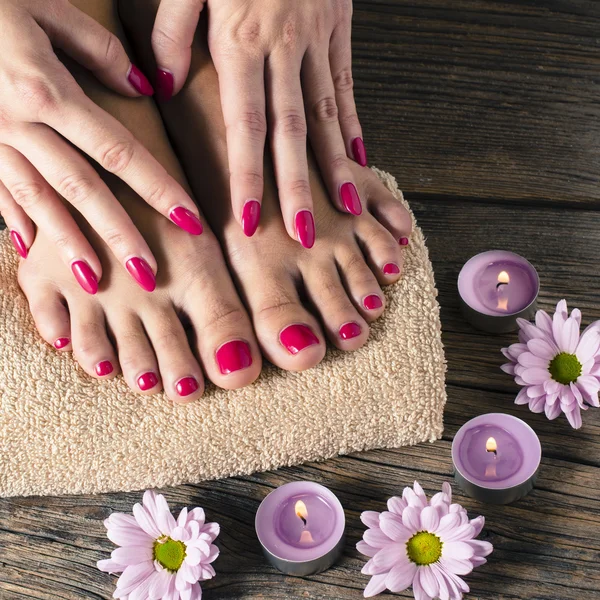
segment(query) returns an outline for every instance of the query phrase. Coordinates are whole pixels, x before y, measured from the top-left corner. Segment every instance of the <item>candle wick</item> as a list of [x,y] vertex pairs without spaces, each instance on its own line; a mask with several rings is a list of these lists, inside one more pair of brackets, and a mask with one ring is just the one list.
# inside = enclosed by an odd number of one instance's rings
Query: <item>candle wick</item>
[[307,521],[302,515],[298,514],[297,515],[302,521],[305,527],[307,525]]
[[496,286],[496,290],[497,290],[501,287],[499,286],[505,285],[507,285],[503,282],[499,282]]
[[492,453],[493,453],[495,458],[497,458],[497,450],[487,450],[487,452]]

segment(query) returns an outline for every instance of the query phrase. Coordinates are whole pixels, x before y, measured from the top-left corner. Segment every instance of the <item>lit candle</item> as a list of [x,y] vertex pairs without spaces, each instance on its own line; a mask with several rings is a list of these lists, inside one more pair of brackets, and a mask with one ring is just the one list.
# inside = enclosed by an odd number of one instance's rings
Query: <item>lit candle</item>
[[257,536],[267,558],[272,565],[286,574],[301,576],[318,573],[330,567],[337,559],[342,551],[344,542],[345,516],[342,506],[337,497],[328,489],[316,483],[299,481],[286,484],[271,492],[260,505],[256,515],[255,524]]
[[459,429],[452,443],[452,457],[457,483],[468,495],[480,501],[496,504],[506,504],[522,498],[533,488],[541,458],[541,444],[533,429],[523,421],[513,416],[502,413],[492,413],[479,416],[469,421]]
[[464,316],[474,326],[485,331],[496,333],[502,333],[515,330],[517,326],[516,318],[521,317],[527,319],[533,318],[536,308],[536,302],[539,291],[539,278],[536,270],[525,258],[508,251],[493,250],[481,253],[468,260],[462,268],[458,278],[458,288]]

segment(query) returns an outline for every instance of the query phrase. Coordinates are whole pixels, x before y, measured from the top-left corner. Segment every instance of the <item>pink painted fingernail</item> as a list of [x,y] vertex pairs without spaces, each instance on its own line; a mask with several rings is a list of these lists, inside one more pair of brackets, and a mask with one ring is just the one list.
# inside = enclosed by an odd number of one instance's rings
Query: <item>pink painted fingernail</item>
[[359,324],[355,322],[350,322],[345,324],[340,328],[339,332],[340,336],[343,340],[347,340],[356,337],[360,335],[362,330]]
[[260,221],[261,205],[257,200],[249,200],[244,204],[241,221],[243,230],[245,235],[249,237],[253,236],[257,229]]
[[132,64],[129,71],[127,78],[130,83],[136,91],[145,96],[153,96],[154,91],[150,83],[146,77],[139,68]]
[[300,324],[296,324],[286,327],[280,334],[280,341],[293,356],[307,347],[314,345],[319,344],[319,339],[308,326]]
[[10,233],[11,242],[20,256],[25,259],[27,258],[28,254],[28,250],[20,234],[16,230],[11,230]]
[[83,261],[74,261],[71,266],[72,271],[76,279],[82,288],[88,293],[92,295],[96,294],[98,290],[98,282],[96,276],[89,265]]
[[112,373],[114,369],[112,363],[107,360],[99,363],[95,366],[95,372],[99,377],[106,376]]
[[172,98],[174,85],[174,79],[172,73],[163,69],[157,69],[156,74],[156,95],[159,101],[167,101]]
[[154,273],[148,264],[144,259],[138,257],[134,257],[126,262],[126,268],[131,275],[145,291],[151,292],[155,290],[156,286],[156,279]]
[[383,303],[381,299],[378,295],[373,294],[364,298],[363,303],[367,310],[374,310],[382,307]]
[[350,182],[346,182],[340,186],[340,197],[343,205],[347,212],[354,215],[360,215],[362,212],[362,205],[358,193],[354,184]]
[[143,391],[146,391],[155,387],[158,383],[158,377],[152,372],[148,372],[143,374],[138,377],[137,382],[139,389]]
[[388,263],[384,265],[383,269],[383,273],[388,275],[401,273],[400,272],[399,266],[394,263]]
[[59,350],[69,345],[70,343],[70,339],[68,338],[58,338],[53,344],[55,348]]
[[249,367],[252,363],[251,351],[249,345],[245,342],[241,340],[233,340],[222,345],[216,352],[216,357],[221,373],[225,375]]
[[367,165],[367,159],[365,146],[363,140],[359,137],[355,137],[352,141],[351,145],[354,159],[359,165],[363,167]]
[[183,397],[190,395],[197,391],[199,387],[197,380],[193,377],[185,377],[178,381],[176,385],[176,389],[178,394]]
[[171,211],[169,215],[172,221],[179,227],[185,231],[193,235],[200,235],[203,231],[203,227],[201,222],[195,214],[183,207],[177,207]]
[[315,228],[314,219],[311,211],[307,210],[301,210],[296,214],[295,223],[297,238],[304,248],[312,248],[315,241]]
[[401,237],[399,240],[399,244],[402,246],[407,246],[409,243],[409,239],[406,237]]

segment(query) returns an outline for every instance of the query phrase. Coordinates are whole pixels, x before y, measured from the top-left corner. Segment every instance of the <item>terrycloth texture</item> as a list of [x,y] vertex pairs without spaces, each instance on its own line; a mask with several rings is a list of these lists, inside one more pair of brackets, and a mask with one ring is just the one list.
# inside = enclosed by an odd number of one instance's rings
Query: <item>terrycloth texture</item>
[[[157,487],[254,472],[371,448],[394,447],[439,439],[443,429],[443,410],[446,398],[444,381],[445,369],[438,307],[432,270],[422,232],[416,229],[407,248],[403,281],[386,289],[388,304],[384,317],[373,324],[369,342],[358,351],[346,353],[330,348],[324,361],[317,367],[301,373],[284,372],[268,364],[256,384],[234,392],[210,388],[200,401],[178,407],[163,396],[143,397],[132,393],[121,378],[108,382],[97,382],[80,370],[69,354],[58,354],[38,337],[16,278],[17,257],[4,230],[0,235],[0,496],[44,494],[95,493]],[[393,177],[378,171],[385,184],[401,198]]]

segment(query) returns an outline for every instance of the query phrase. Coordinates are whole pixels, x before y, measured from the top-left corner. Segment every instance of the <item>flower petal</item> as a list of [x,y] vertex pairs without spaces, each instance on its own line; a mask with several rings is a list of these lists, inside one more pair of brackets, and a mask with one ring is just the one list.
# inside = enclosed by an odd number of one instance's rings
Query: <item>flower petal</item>
[[119,573],[125,570],[126,566],[116,562],[111,559],[104,559],[106,560],[101,560],[97,562],[97,568],[101,571],[111,574]]
[[379,549],[369,545],[368,543],[361,539],[356,545],[356,549],[362,554],[368,557],[373,557]]
[[360,518],[363,524],[370,528],[373,527],[379,527],[379,523],[380,513],[376,511],[365,511],[361,513]]
[[107,531],[107,536],[115,545],[122,546],[142,546],[146,545],[152,547],[154,540],[140,527],[136,524],[136,529],[129,527],[119,527],[121,526],[110,527]]
[[418,569],[418,577],[422,587],[425,592],[432,598],[438,597],[439,593],[439,585],[437,579],[431,570],[430,566],[423,566]]
[[134,565],[153,560],[153,548],[146,546],[125,546],[116,548],[111,554],[111,558],[115,561],[123,565]]
[[551,404],[546,403],[544,408],[546,416],[549,420],[553,420],[557,418],[562,412],[561,407],[559,403]]
[[473,537],[477,537],[479,535],[483,528],[485,523],[485,518],[482,516],[478,516],[470,521],[470,523],[473,528]]
[[451,557],[459,560],[464,559],[469,559],[473,556],[474,552],[472,548],[466,543],[462,541],[455,541],[451,542],[445,542],[442,547],[442,557]]
[[199,549],[195,547],[187,546],[186,551],[185,562],[193,566],[197,565],[202,561],[203,555]]
[[586,398],[591,399],[595,398],[597,399],[600,388],[600,383],[596,377],[589,375],[583,375],[578,378],[577,382],[577,386],[582,392]]
[[552,336],[552,320],[546,311],[542,310],[538,310],[535,317],[535,322],[536,326],[547,334]]
[[579,429],[582,425],[582,421],[580,408],[576,405],[572,411],[566,411],[565,414],[571,426],[575,429]]
[[534,399],[531,399],[529,405],[530,410],[535,413],[540,413],[544,411],[545,404],[546,404],[544,395],[542,397]]
[[549,361],[550,360],[559,353],[558,347],[553,343],[547,340],[538,338],[536,339],[531,339],[527,344],[528,351],[541,358]]
[[421,512],[420,517],[421,528],[427,531],[433,532],[436,531],[439,526],[440,522],[440,518],[439,514],[435,508],[430,506],[426,506]]
[[[493,549],[493,545],[485,540],[469,540],[467,543],[472,547],[475,553],[474,557],[475,556],[483,557],[487,556],[492,553]],[[469,560],[473,561],[473,557]]]
[[450,557],[446,557],[442,556],[439,561],[440,565],[445,571],[454,573],[458,575],[465,575],[469,574],[473,570],[473,566],[469,559],[458,559]]
[[408,559],[405,563],[394,566],[389,572],[386,579],[386,587],[392,592],[397,593],[403,591],[411,585],[417,570],[417,566]]
[[124,570],[123,574],[119,577],[116,587],[127,594],[138,586],[142,582],[149,578],[155,571],[154,565],[152,561],[147,561],[147,562],[129,566]]
[[430,566],[432,572],[435,576],[438,582],[439,590],[439,596],[440,600],[450,600],[451,588],[448,582],[448,579],[443,570],[438,563],[435,563]]
[[161,600],[167,592],[170,581],[174,576],[166,570],[156,573],[151,580],[148,593],[150,600]]
[[501,365],[500,369],[504,372],[512,376],[516,375],[515,374],[515,368],[513,364],[511,363],[508,363]]
[[465,541],[473,538],[474,529],[468,521],[467,522],[454,529],[447,531],[443,534],[441,536],[444,543],[461,541]]
[[380,525],[381,531],[389,538],[396,542],[405,542],[411,537],[413,533],[405,527],[402,521],[402,518],[390,512],[385,512],[381,514]]
[[423,589],[420,582],[420,578],[417,576],[415,576],[412,587],[415,600],[433,600]]
[[401,497],[395,496],[388,499],[387,503],[388,511],[392,512],[401,516],[403,511],[407,505],[405,501]]
[[406,551],[406,545],[401,543],[391,543],[380,550],[373,558],[374,563],[376,567],[388,571],[396,565],[399,564],[403,564],[409,560]]
[[594,327],[586,330],[582,336],[576,349],[575,353],[580,362],[584,363],[596,356],[600,347],[600,329]]
[[403,523],[408,530],[412,533],[416,533],[420,528],[420,512],[416,507],[409,506],[405,508],[402,514],[402,519]]
[[364,541],[368,543],[371,546],[377,548],[381,548],[393,541],[379,528],[370,528],[364,532],[363,537]]
[[546,381],[551,378],[549,371],[546,369],[536,367],[532,368],[526,368],[521,374],[521,378],[528,384],[536,385],[538,384],[542,384]]
[[529,398],[527,392],[527,387],[525,387],[520,390],[515,399],[515,404],[521,405],[528,404],[530,399]]
[[541,396],[545,394],[545,390],[543,385],[531,385],[526,388],[526,392],[528,397],[531,398],[536,398]]
[[177,519],[177,525],[183,527],[186,525],[187,521],[188,510],[186,506],[180,512],[180,513]]
[[528,367],[534,367],[538,368],[547,369],[548,367],[548,360],[535,355],[531,352],[523,352],[519,357],[518,361],[521,366]]
[[438,535],[442,535],[453,530],[453,529],[460,526],[461,520],[459,513],[450,513],[441,518],[439,526],[436,532]]
[[170,511],[167,501],[162,494],[158,494],[155,499],[156,509],[157,513],[156,517],[156,521],[159,528],[168,535],[172,529],[176,527],[176,522]]
[[575,353],[579,340],[579,326],[576,320],[570,317],[569,317],[565,323],[561,331],[561,338],[557,341],[560,349],[571,354]]
[[386,579],[388,574],[387,572],[378,575],[374,575],[369,582],[366,587],[364,591],[364,597],[366,598],[374,596],[379,594],[386,589]]
[[141,529],[154,539],[161,537],[161,533],[154,522],[144,507],[138,503],[133,506],[133,513],[136,520]]

